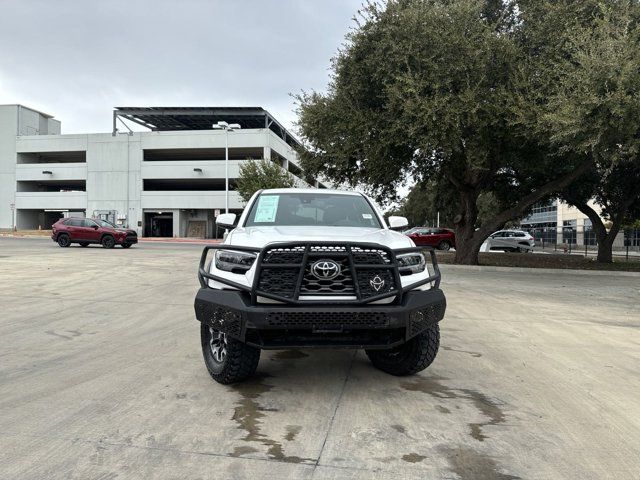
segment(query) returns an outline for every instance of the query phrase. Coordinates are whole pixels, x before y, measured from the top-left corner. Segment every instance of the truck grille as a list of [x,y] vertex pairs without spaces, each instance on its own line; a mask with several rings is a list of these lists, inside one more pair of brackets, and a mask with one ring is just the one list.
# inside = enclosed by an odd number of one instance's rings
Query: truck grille
[[349,258],[333,258],[340,265],[341,271],[339,276],[332,280],[327,280],[319,279],[311,272],[312,262],[307,262],[300,292],[307,295],[355,295],[355,288],[352,274],[350,269]]
[[[257,295],[265,294],[284,300],[298,300],[300,296],[326,297],[326,301],[331,301],[331,297],[346,296],[359,300],[392,295],[398,288],[398,278],[397,267],[392,261],[392,253],[384,247],[374,248],[366,246],[319,244],[306,244],[283,247],[267,248],[264,252],[256,273],[257,277]],[[326,261],[339,266],[339,273],[331,278],[324,278],[314,273],[314,264],[320,261]]]

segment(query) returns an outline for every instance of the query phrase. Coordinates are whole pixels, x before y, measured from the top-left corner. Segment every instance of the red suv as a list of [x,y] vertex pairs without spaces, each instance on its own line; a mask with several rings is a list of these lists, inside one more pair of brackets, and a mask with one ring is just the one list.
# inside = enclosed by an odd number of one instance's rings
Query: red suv
[[441,250],[448,250],[451,248],[456,246],[455,239],[455,234],[453,230],[442,228],[433,228],[423,227],[414,229],[406,234],[408,235],[418,247],[423,245],[436,247]]
[[79,243],[83,248],[91,244],[100,244],[105,248],[113,248],[116,244],[120,244],[124,248],[128,248],[133,244],[137,243],[137,233],[133,230],[119,228],[107,221],[99,219],[81,218],[65,218],[56,222],[52,227],[52,234],[51,238],[61,247],[67,247],[72,243]]

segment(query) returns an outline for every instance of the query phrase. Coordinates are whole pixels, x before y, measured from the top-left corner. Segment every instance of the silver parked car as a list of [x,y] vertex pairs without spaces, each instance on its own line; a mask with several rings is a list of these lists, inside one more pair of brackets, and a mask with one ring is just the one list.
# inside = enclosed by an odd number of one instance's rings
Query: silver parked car
[[535,243],[534,238],[529,233],[519,230],[500,230],[489,236],[488,241],[490,250],[498,250],[524,252],[524,253],[533,251]]

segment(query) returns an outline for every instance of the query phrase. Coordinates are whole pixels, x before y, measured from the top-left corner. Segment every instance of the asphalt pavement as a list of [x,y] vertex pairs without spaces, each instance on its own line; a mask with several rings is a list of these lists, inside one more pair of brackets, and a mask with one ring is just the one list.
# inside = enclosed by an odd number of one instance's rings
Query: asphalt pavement
[[364,479],[381,478],[434,479],[639,479],[640,463],[640,277],[521,271],[485,271],[443,266],[443,288],[448,301],[439,354],[431,368],[413,377],[396,378],[375,370],[362,352],[343,350],[291,350],[263,353],[255,380],[236,386],[223,386],[211,381],[200,355],[199,324],[194,320],[193,299],[198,286],[196,271],[202,245],[147,243],[128,249],[60,248],[48,239],[0,239],[0,479],[244,479]]

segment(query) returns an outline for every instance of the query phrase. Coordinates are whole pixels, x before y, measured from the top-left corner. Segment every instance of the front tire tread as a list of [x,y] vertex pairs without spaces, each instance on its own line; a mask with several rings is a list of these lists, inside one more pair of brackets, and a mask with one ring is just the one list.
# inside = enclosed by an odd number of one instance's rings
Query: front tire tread
[[396,349],[390,350],[365,350],[365,352],[374,366],[379,369],[392,375],[399,376],[403,376],[412,375],[426,369],[434,360],[438,352],[440,339],[439,325],[436,323],[423,332],[417,335]]
[[261,350],[257,348],[252,347],[232,338],[227,338],[227,351],[221,370],[213,367],[219,365],[214,362],[209,346],[209,327],[203,323],[201,326],[201,342],[205,364],[210,375],[217,382],[226,385],[241,382],[253,376],[257,368],[259,362]]

